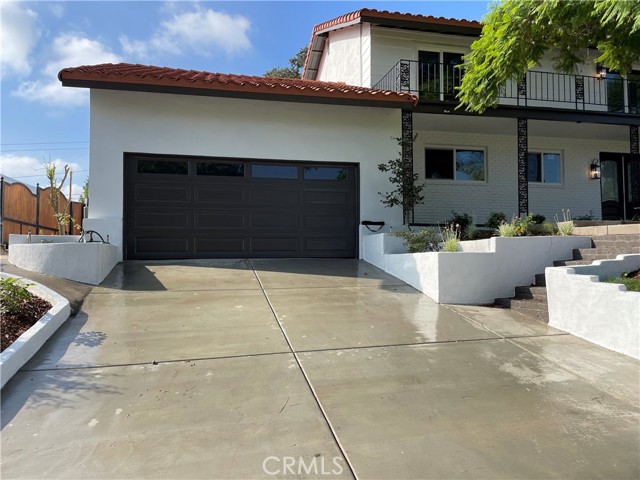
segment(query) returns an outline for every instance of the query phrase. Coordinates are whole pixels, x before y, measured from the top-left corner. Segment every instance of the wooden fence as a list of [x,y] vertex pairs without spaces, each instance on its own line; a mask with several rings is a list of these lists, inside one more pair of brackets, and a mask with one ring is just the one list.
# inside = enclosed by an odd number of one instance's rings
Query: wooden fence
[[[49,234],[54,235],[58,233],[58,226],[53,209],[49,203],[49,197],[50,187],[44,188],[36,187],[35,195],[29,187],[21,183],[5,183],[4,178],[0,177],[0,235],[2,244],[7,246],[9,234],[26,234],[30,232],[34,234]],[[79,202],[72,201],[69,205],[71,220],[65,228],[65,233],[73,235],[81,233],[74,225],[82,227],[83,212],[84,204]],[[61,193],[59,193],[59,204],[62,210],[67,204],[67,198]]]

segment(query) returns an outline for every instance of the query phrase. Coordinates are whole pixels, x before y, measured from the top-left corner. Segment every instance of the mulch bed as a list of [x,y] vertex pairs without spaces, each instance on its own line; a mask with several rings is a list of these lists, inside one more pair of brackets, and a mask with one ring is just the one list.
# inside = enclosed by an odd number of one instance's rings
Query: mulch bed
[[29,299],[24,302],[20,313],[14,314],[2,313],[0,323],[0,351],[4,351],[7,348],[21,335],[39,320],[52,306],[50,303],[32,294]]
[[640,279],[640,270],[638,270],[628,273],[626,278],[631,278]]

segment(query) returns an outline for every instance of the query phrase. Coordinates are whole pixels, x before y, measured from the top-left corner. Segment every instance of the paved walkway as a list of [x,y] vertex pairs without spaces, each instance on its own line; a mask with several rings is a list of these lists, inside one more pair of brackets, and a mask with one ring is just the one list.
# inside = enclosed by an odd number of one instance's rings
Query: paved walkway
[[243,261],[130,262],[118,265],[109,277],[86,298],[81,312],[70,320],[2,392],[2,478],[353,478],[369,479],[414,478],[636,478],[640,477],[639,362],[594,346],[508,310],[440,306],[398,280],[365,263],[352,260],[263,260]]

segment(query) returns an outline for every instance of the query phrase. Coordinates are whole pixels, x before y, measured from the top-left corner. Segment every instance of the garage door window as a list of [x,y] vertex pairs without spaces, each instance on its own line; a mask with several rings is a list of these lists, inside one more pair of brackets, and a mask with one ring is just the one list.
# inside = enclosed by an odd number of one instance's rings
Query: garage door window
[[138,162],[138,166],[137,173],[164,174],[171,174],[188,175],[188,162],[184,161],[147,160],[141,159]]
[[207,162],[197,162],[197,175],[215,176],[238,177],[244,177],[244,165],[242,164],[221,163]]
[[343,181],[347,180],[347,169],[339,167],[305,167],[303,175],[305,180],[329,180]]
[[291,166],[267,164],[252,164],[252,176],[255,178],[284,179],[297,179],[298,175],[298,170],[296,166]]

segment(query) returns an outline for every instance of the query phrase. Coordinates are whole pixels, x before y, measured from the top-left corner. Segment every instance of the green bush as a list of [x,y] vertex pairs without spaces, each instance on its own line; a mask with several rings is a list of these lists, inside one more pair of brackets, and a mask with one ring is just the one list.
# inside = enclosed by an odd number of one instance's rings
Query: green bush
[[486,222],[485,221],[485,226],[492,229],[497,230],[502,223],[506,221],[506,216],[504,212],[491,212]]
[[452,217],[445,221],[445,225],[451,225],[455,226],[459,224],[460,232],[465,232],[470,224],[474,223],[473,219],[470,215],[465,213],[459,214],[454,211],[451,211]]
[[24,284],[20,279],[9,277],[0,280],[0,312],[7,314],[18,314],[23,303],[32,297],[26,288],[33,284]]
[[438,238],[435,232],[429,229],[423,229],[416,231],[398,231],[391,233],[392,236],[402,238],[407,249],[411,253],[416,253],[432,251],[438,251]]
[[511,223],[504,222],[499,225],[498,229],[500,237],[515,237],[520,236],[519,232],[516,227],[515,222],[512,221]]
[[460,225],[456,224],[457,225],[450,224],[443,229],[440,233],[442,241],[441,251],[446,252],[456,252],[459,250],[460,234]]

